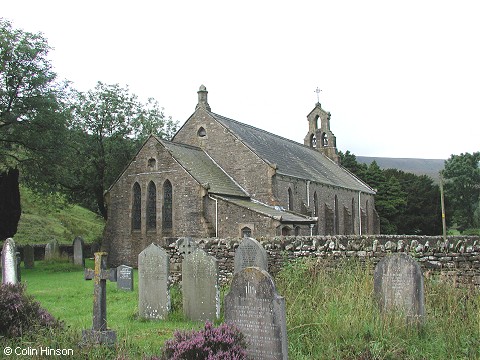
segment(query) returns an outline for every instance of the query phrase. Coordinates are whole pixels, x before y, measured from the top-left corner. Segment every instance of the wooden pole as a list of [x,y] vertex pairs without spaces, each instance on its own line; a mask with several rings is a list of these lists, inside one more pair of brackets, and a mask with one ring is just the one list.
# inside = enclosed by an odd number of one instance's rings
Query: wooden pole
[[443,236],[443,240],[445,241],[447,240],[446,235],[446,225],[445,210],[444,199],[443,180],[443,176],[441,172],[440,173],[440,186],[441,204],[442,220]]

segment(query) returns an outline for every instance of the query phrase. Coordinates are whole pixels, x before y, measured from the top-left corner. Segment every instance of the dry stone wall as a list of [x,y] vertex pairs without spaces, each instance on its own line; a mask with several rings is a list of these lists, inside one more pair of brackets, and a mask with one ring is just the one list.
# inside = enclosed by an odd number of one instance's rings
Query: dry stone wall
[[[390,253],[404,252],[410,254],[421,266],[426,276],[437,275],[450,280],[458,284],[468,284],[480,287],[480,236],[449,236],[445,242],[441,236],[370,235],[364,236],[346,235],[344,236],[324,236],[278,237],[258,239],[267,252],[269,273],[274,274],[278,272],[286,261],[305,257],[323,259],[328,266],[336,266],[341,259],[355,258],[363,262],[370,261],[374,266],[384,257]],[[206,239],[195,239],[199,246],[219,260],[220,281],[226,284],[233,276],[235,251],[241,240],[240,238],[229,238],[225,239],[210,238]],[[180,281],[181,276],[181,256],[178,251],[176,244],[176,239],[172,238],[167,240],[166,247],[170,255],[172,282]]]

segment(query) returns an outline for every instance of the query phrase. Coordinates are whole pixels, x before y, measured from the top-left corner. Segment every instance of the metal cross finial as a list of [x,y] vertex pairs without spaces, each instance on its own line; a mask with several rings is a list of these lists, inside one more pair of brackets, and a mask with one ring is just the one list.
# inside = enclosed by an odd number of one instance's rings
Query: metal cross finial
[[317,103],[319,103],[319,94],[322,90],[317,87],[315,91],[317,95]]

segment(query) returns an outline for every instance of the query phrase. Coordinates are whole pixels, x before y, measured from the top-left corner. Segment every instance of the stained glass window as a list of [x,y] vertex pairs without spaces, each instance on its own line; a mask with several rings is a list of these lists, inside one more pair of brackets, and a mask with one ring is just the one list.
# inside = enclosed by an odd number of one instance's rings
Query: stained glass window
[[148,185],[147,192],[147,203],[146,212],[147,230],[155,230],[156,228],[156,187],[152,180]]
[[136,182],[133,187],[133,194],[132,215],[132,229],[135,230],[140,230],[141,228],[141,190],[140,185]]
[[167,230],[172,229],[172,206],[173,202],[172,193],[172,186],[169,180],[166,180],[163,187],[164,198],[163,203],[163,229]]

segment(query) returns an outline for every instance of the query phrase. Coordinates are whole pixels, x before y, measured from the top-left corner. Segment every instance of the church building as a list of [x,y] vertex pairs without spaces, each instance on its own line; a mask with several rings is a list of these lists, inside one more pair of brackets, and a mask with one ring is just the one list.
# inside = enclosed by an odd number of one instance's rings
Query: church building
[[206,87],[202,85],[198,92],[198,101],[195,111],[169,142],[151,135],[107,193],[108,218],[104,234],[103,244],[112,265],[127,264],[136,266],[138,254],[152,242],[162,246],[169,237],[252,237],[256,238],[295,235],[370,234],[379,232],[379,223],[374,204],[375,191],[339,164],[335,137],[330,129],[330,113],[324,111],[318,102],[307,116],[308,130],[304,145],[212,112],[208,100]]

